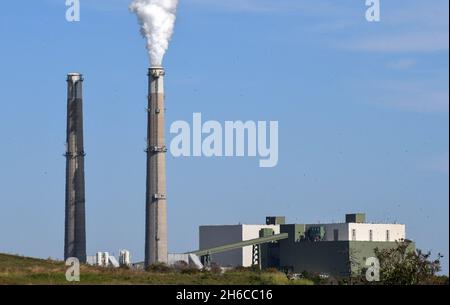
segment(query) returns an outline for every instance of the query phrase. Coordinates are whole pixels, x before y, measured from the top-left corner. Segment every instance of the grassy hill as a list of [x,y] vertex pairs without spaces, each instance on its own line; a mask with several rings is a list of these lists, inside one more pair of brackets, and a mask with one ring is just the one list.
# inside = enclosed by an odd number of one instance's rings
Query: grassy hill
[[[202,285],[210,284],[213,285],[265,285],[269,284],[282,285],[304,285],[313,284],[308,280],[288,280],[284,274],[279,272],[262,272],[247,270],[241,270],[229,271],[223,274],[207,272],[193,272],[192,270],[183,272],[172,270],[164,272],[148,272],[123,269],[102,268],[82,265],[80,271],[81,281],[75,284],[117,284],[121,285],[136,284],[146,284],[181,285],[185,284]],[[63,262],[51,260],[45,260],[4,254],[0,254],[0,285],[11,284],[33,284],[58,285],[73,284],[66,281],[65,277],[66,267]]]

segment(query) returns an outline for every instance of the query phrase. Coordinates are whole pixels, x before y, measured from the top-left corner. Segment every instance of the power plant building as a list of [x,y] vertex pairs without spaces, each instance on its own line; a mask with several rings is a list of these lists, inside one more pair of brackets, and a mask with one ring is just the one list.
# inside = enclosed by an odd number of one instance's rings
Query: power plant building
[[[260,264],[264,268],[275,268],[296,273],[306,272],[320,273],[337,276],[347,276],[360,272],[365,266],[366,258],[375,256],[374,248],[383,249],[392,248],[397,246],[396,242],[406,240],[405,224],[397,224],[365,223],[365,214],[347,214],[345,223],[315,224],[285,224],[284,217],[267,217],[265,225],[236,225],[200,226],[199,235],[200,250],[211,248],[258,238],[287,233],[287,238],[273,242],[261,244],[258,252]],[[225,267],[250,267],[255,260],[254,247],[249,246],[244,248],[210,255],[210,261]]]

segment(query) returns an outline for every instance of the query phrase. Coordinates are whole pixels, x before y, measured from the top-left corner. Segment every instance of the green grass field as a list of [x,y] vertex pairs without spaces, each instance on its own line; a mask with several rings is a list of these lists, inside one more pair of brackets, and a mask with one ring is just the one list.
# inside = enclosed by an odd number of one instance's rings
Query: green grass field
[[[270,272],[263,272],[248,270],[236,270],[230,271],[220,274],[204,271],[200,272],[179,272],[172,270],[165,272],[149,272],[121,269],[101,268],[82,265],[80,272],[80,282],[74,284],[82,285],[92,284],[97,285],[106,285],[110,284],[127,285],[154,285],[158,284],[167,285],[261,285],[309,285],[313,282],[304,279],[296,280],[288,280],[284,274],[276,271]],[[29,284],[60,285],[73,284],[66,281],[65,277],[66,267],[63,262],[51,260],[44,260],[4,254],[0,254],[0,285],[17,284]]]

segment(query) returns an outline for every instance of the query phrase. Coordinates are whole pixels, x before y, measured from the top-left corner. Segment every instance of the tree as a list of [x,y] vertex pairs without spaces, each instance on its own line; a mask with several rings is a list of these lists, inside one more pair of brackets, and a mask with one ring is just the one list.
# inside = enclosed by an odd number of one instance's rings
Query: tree
[[405,240],[406,241],[397,242],[397,247],[390,249],[382,249],[384,250],[375,249],[375,254],[380,263],[380,283],[387,285],[407,285],[434,284],[441,281],[436,280],[440,277],[435,275],[441,270],[441,263],[440,261],[443,256],[439,253],[437,258],[433,260],[431,257],[431,252],[427,252],[425,253],[418,249],[416,250],[410,249],[411,241]]

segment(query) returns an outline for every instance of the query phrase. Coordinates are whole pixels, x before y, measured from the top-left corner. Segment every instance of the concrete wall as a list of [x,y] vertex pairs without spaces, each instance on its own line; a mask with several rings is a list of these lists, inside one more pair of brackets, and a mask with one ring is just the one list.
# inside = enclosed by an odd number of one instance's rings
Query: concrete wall
[[[334,230],[338,230],[338,240],[341,241],[347,241],[349,237],[349,235],[348,224],[344,223],[338,223],[336,224],[328,224],[320,225],[325,227],[325,235],[324,240],[327,241],[334,241]],[[317,225],[307,225],[307,228],[311,226],[319,226]]]
[[[356,233],[356,241],[370,241],[370,230],[372,230],[372,234],[373,238],[372,241],[377,242],[396,241],[406,238],[405,231],[405,225],[397,224],[381,224],[359,223],[349,223],[349,236],[348,240],[352,240],[352,230],[354,229]],[[389,229],[389,240],[386,239],[386,233]]]
[[[199,231],[199,246],[200,250],[224,245],[238,242],[242,241],[242,225],[220,225],[218,226],[200,226]],[[238,266],[242,265],[242,250],[238,249],[218,254],[211,255],[211,261],[225,267]]]
[[189,264],[189,254],[168,253],[168,265],[171,266],[172,266],[181,261],[186,263]]
[[317,242],[304,242],[292,243],[286,240],[279,241],[280,245],[279,251],[280,255],[280,267],[285,268],[293,272],[298,273],[305,271],[313,273],[321,273],[340,276],[347,276],[350,272],[349,249],[349,241],[327,242],[328,241]]
[[353,240],[352,235],[352,230],[355,229],[356,235],[356,241],[370,241],[370,230],[372,230],[372,241],[376,241],[383,242],[387,241],[386,238],[386,231],[389,230],[390,240],[388,241],[396,241],[406,238],[405,225],[399,224],[382,224],[360,223],[342,223],[338,224],[321,224],[307,225],[306,227],[308,228],[312,226],[325,226],[325,234],[324,241],[334,241],[334,230],[338,230],[338,235],[339,241],[349,241]]
[[[274,230],[274,234],[279,234],[280,232],[280,226],[278,225],[243,225],[242,236],[242,241],[254,239],[259,238],[259,231],[264,228],[269,228],[273,230]],[[250,267],[252,264],[252,246],[247,246],[242,249],[242,266],[246,267]]]
[[[243,241],[252,239],[259,238],[259,231],[264,228],[269,228],[273,230],[275,234],[280,234],[280,229],[279,225],[219,225],[217,226],[200,226],[199,233],[199,244],[200,249],[205,249],[224,245]],[[240,249],[212,255],[211,258],[213,262],[225,267],[232,267],[239,266],[250,267],[252,264],[252,246],[248,246]]]

